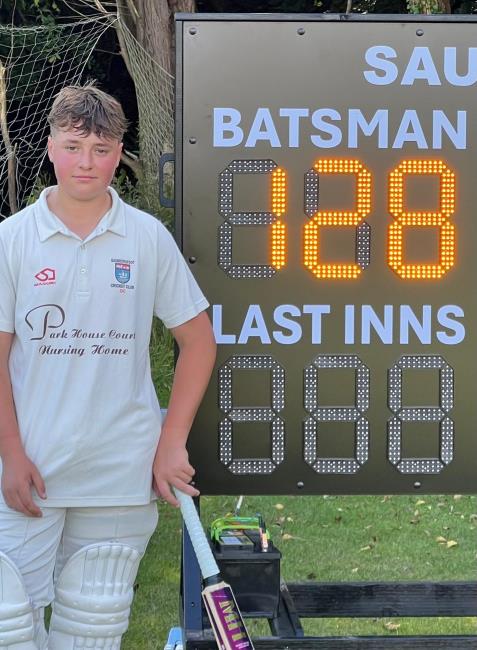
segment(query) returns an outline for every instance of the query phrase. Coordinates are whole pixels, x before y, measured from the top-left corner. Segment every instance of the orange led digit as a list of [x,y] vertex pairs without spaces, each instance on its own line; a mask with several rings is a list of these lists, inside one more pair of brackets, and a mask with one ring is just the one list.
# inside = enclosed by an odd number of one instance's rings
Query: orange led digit
[[286,175],[283,169],[276,167],[272,173],[272,213],[278,218],[272,223],[271,260],[271,266],[278,270],[284,267],[286,262],[286,226],[279,218],[286,212]]
[[[455,226],[448,221],[455,209],[455,174],[440,160],[405,160],[390,174],[389,193],[389,210],[395,221],[389,226],[388,251],[388,264],[402,279],[436,279],[441,277],[455,264]],[[440,228],[439,237],[439,262],[434,264],[406,264],[404,260],[403,231],[405,226],[424,227],[436,227]],[[418,211],[414,212],[404,212],[404,176],[411,175],[440,175],[439,211],[435,212]]]
[[[314,170],[317,175],[330,174],[354,174],[356,178],[356,209],[352,211],[317,211],[309,222],[304,226],[304,264],[318,279],[353,279],[358,277],[363,269],[363,265],[360,261],[359,241],[358,232],[371,209],[371,174],[358,160],[350,159],[319,159],[314,166]],[[322,263],[320,259],[320,247],[319,230],[321,226],[344,227],[357,226],[357,258],[355,263],[344,264]],[[369,240],[362,245],[369,247]]]

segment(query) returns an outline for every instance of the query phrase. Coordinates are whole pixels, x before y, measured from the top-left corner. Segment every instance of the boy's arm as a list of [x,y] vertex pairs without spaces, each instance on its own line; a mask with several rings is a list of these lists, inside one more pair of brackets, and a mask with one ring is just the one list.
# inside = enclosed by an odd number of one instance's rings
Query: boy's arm
[[172,505],[178,507],[178,502],[171,490],[172,485],[192,496],[196,496],[200,493],[189,484],[195,473],[194,468],[189,464],[186,443],[193,420],[207,386],[215,362],[216,346],[211,324],[206,312],[202,312],[198,316],[171,330],[179,348],[172,389],[167,414],[163,426],[153,466],[154,487],[157,494]]
[[41,511],[32,499],[31,487],[35,488],[40,497],[46,498],[45,486],[42,478],[36,467],[26,455],[20,438],[12,393],[11,383],[8,362],[13,338],[13,334],[5,332],[0,332],[0,457],[2,461],[2,473],[1,488],[6,504],[11,508],[27,515],[41,517]]

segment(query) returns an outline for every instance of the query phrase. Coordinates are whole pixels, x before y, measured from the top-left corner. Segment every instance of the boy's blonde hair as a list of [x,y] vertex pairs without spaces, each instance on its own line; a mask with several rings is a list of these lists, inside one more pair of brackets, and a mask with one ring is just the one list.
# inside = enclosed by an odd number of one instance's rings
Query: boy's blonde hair
[[80,135],[88,136],[92,133],[99,137],[121,141],[128,125],[122,108],[119,102],[111,96],[97,88],[94,82],[90,82],[83,86],[74,85],[63,88],[56,96],[48,117],[48,122],[53,136],[55,131],[72,128],[77,129]]

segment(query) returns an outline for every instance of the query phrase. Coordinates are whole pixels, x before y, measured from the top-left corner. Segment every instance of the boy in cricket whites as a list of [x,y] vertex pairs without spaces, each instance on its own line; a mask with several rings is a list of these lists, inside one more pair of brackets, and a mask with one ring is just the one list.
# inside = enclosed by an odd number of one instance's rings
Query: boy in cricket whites
[[[193,496],[199,493],[190,484],[194,474],[185,446],[190,427],[207,384],[215,358],[215,342],[206,310],[208,305],[170,234],[157,219],[124,203],[109,185],[120,159],[126,121],[119,102],[92,85],[64,88],[55,98],[49,117],[48,155],[54,167],[58,185],[44,190],[36,202],[0,224],[0,648],[11,650],[71,650],[78,647],[119,649],[127,626],[137,567],[157,523],[156,496],[177,505],[171,486]],[[179,352],[167,415],[163,422],[151,378],[148,348],[153,314],[172,330]],[[48,635],[43,622],[44,607],[52,603],[52,615]]]

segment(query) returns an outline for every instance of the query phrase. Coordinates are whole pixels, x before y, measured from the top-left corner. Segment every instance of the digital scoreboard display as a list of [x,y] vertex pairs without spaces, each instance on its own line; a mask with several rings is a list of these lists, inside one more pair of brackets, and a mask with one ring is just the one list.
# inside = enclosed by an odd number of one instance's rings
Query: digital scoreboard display
[[477,46],[474,23],[468,20],[332,16],[256,16],[178,15],[177,24],[176,226],[184,255],[209,300],[218,350],[216,367],[190,436],[189,449],[199,489],[205,494],[381,494],[477,492]]

